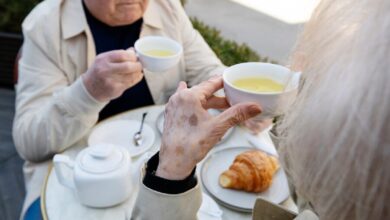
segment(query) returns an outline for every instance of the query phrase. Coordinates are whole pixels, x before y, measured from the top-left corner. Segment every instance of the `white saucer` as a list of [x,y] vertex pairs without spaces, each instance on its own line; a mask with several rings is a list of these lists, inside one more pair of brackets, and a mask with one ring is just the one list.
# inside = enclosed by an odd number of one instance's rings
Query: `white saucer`
[[157,129],[160,133],[161,134],[163,133],[164,127],[164,111],[162,111],[158,116],[156,121],[156,125]]
[[88,139],[88,145],[91,146],[100,143],[106,143],[113,144],[125,147],[128,150],[131,157],[134,157],[142,154],[148,150],[153,146],[155,139],[155,134],[152,128],[148,124],[144,123],[142,132],[143,142],[140,146],[135,146],[133,139],[133,135],[139,130],[140,126],[140,121],[132,120],[115,120],[117,121],[104,122],[96,126],[91,133]]
[[229,168],[237,155],[245,151],[255,149],[250,147],[234,147],[232,148],[227,148],[216,151],[207,157],[201,167],[201,178],[203,185],[213,198],[215,198],[219,203],[232,209],[244,212],[251,212],[255,203],[257,197],[260,197],[273,203],[279,204],[289,197],[289,189],[287,179],[284,172],[281,167],[274,175],[272,185],[265,191],[261,193],[250,193],[242,191],[222,188],[219,184],[219,177],[221,173]]

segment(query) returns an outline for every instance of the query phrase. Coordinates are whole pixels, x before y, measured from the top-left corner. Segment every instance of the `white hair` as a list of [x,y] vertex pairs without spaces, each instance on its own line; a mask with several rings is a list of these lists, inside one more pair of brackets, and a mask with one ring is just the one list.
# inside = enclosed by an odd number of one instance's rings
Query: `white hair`
[[303,84],[297,99],[286,114],[278,128],[281,135],[280,151],[282,162],[298,193],[310,202],[321,219],[390,219],[390,20],[390,0],[323,0],[320,4],[307,24],[297,45],[295,53],[292,58],[292,67],[296,62],[303,66]]

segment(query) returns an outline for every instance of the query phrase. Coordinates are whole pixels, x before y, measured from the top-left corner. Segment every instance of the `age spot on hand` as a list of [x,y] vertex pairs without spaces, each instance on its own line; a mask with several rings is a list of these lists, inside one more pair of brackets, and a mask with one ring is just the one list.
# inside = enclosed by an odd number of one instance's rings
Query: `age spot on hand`
[[180,146],[179,146],[175,148],[175,155],[179,156],[184,154],[184,147]]
[[196,126],[198,123],[198,119],[196,115],[194,114],[193,113],[189,119],[189,124],[192,126]]

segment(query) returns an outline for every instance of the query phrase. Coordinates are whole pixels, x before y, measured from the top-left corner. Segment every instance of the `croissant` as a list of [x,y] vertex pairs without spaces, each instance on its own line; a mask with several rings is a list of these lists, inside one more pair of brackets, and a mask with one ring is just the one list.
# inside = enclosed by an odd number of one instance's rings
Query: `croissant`
[[219,183],[222,187],[227,188],[242,190],[249,192],[255,192],[257,193],[265,191],[272,183],[272,178],[274,174],[279,168],[279,164],[278,160],[274,157],[266,154],[261,151],[257,150],[251,150],[242,153],[237,156],[232,164],[229,169],[225,171],[220,175],[219,179]]

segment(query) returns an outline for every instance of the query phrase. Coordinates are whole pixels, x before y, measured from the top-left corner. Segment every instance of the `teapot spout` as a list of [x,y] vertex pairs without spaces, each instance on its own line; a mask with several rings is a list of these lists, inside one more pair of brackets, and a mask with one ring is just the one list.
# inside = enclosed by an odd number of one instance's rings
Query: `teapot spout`
[[[73,181],[73,176],[72,174],[70,178],[66,173],[71,174],[69,173],[73,173],[74,162],[67,156],[58,154],[54,156],[53,160],[55,172],[58,180],[61,184],[71,189],[75,189],[74,180]],[[65,172],[64,168],[67,169],[67,172]]]

